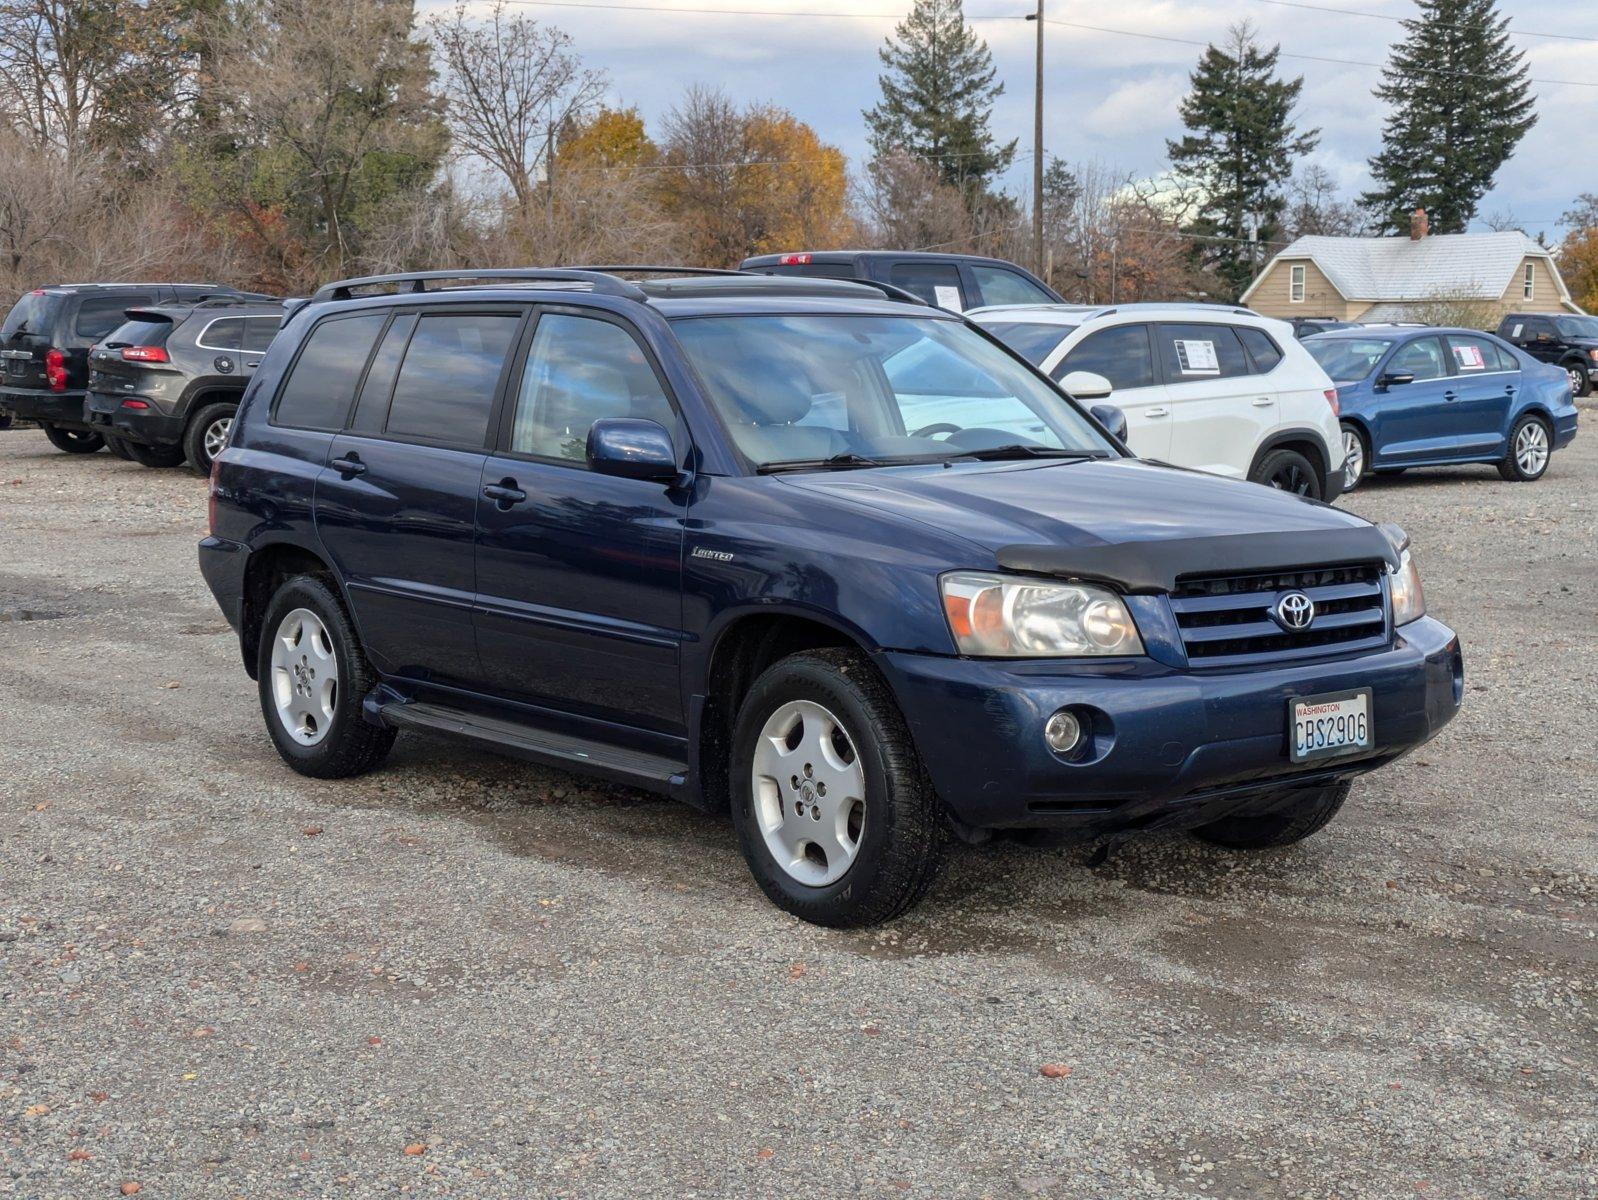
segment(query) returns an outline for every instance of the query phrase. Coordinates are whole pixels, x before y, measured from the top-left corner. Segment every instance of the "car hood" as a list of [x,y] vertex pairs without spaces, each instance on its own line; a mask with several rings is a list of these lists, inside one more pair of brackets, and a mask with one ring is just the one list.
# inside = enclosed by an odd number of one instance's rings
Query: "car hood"
[[1131,590],[1167,590],[1183,575],[1249,571],[1381,559],[1396,566],[1399,534],[1320,503],[1264,487],[1142,461],[1052,461],[874,469],[869,471],[792,474],[779,477],[794,487],[935,528],[988,550],[1000,568],[1107,580]]

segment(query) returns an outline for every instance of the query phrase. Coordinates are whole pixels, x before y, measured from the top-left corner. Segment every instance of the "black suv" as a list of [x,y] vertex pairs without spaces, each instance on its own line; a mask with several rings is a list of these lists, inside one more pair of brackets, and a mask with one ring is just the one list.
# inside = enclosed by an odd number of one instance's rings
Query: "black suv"
[[282,322],[282,304],[242,297],[216,297],[191,305],[168,305],[129,309],[126,321],[89,352],[90,373],[83,415],[91,429],[105,436],[111,449],[147,467],[174,467],[186,461],[197,473],[208,476],[213,458],[224,445],[243,390]]
[[1573,396],[1588,396],[1598,381],[1598,317],[1560,313],[1513,313],[1504,317],[1496,331],[1499,336],[1536,358],[1563,367],[1570,379]]
[[90,347],[124,322],[127,308],[166,303],[190,303],[212,295],[241,295],[232,288],[206,283],[119,282],[48,285],[24,294],[10,310],[0,328],[0,410],[13,417],[38,422],[56,448],[71,453],[91,453],[103,448],[104,438],[88,426],[83,413]]
[[899,251],[807,251],[749,257],[740,264],[740,270],[771,275],[791,275],[865,281],[887,284],[912,293],[931,305],[957,312],[994,305],[1063,303],[1063,298],[1035,276],[1015,264],[1003,260],[970,255]]

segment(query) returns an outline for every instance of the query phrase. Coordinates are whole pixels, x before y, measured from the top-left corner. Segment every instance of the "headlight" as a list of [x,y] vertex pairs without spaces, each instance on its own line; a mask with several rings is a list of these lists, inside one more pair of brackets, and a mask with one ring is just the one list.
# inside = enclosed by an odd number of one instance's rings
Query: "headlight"
[[1063,657],[1143,654],[1143,644],[1130,614],[1119,596],[1104,588],[1079,584],[1057,584],[985,573],[957,572],[941,577],[944,610],[960,653],[982,657]]
[[1409,550],[1405,549],[1401,554],[1400,564],[1397,570],[1390,573],[1389,578],[1394,624],[1398,626],[1416,620],[1425,614],[1424,599],[1420,577]]

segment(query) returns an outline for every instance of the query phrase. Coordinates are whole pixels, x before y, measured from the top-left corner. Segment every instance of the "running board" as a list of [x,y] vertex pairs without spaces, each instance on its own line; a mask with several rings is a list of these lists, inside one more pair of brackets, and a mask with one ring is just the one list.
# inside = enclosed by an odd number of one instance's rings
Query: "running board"
[[556,767],[569,768],[648,790],[678,797],[686,788],[687,764],[665,756],[625,749],[601,742],[575,737],[427,702],[391,700],[373,703],[381,689],[366,701],[371,715],[390,727],[439,733],[483,743],[499,751]]

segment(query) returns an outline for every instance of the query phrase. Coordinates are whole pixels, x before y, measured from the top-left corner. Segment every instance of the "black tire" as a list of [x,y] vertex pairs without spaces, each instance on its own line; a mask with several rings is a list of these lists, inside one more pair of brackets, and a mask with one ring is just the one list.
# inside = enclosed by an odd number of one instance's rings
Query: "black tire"
[[114,456],[125,461],[133,461],[127,440],[110,436],[106,436],[106,449]]
[[224,421],[231,422],[237,411],[239,404],[235,401],[208,403],[191,415],[183,440],[183,453],[192,470],[202,476],[209,476],[212,464],[212,455],[205,446],[213,427]]
[[1585,397],[1592,393],[1592,385],[1588,371],[1587,364],[1579,359],[1561,364],[1571,377],[1573,396],[1578,397]]
[[[344,605],[327,578],[315,576],[300,576],[289,579],[277,591],[267,607],[256,652],[259,699],[269,735],[283,760],[298,773],[317,778],[342,778],[366,773],[381,763],[394,742],[395,730],[372,725],[362,717],[362,701],[378,681],[366,658]],[[304,608],[316,616],[327,633],[336,662],[336,682],[331,719],[315,744],[302,744],[289,731],[278,713],[274,689],[279,685],[273,667],[274,643],[285,616]]]
[[1346,439],[1349,435],[1358,440],[1359,460],[1360,467],[1357,474],[1349,474],[1349,468],[1345,465],[1344,493],[1354,491],[1366,479],[1370,472],[1371,450],[1369,438],[1359,426],[1352,422],[1342,422],[1341,427]]
[[1192,830],[1198,839],[1229,849],[1248,850],[1273,848],[1293,844],[1315,834],[1337,815],[1350,793],[1351,781],[1345,781],[1325,787],[1288,793],[1293,798],[1285,801],[1275,798],[1262,802],[1256,808],[1270,811],[1241,812]]
[[[1510,433],[1505,458],[1496,465],[1503,480],[1514,482],[1533,482],[1541,478],[1546,473],[1552,457],[1552,429],[1541,417],[1527,413],[1516,421]],[[1529,431],[1532,426],[1540,431],[1544,450],[1540,465],[1531,470],[1522,466],[1517,449],[1523,436],[1531,436]]]
[[42,424],[42,428],[47,438],[57,449],[70,454],[86,454],[98,452],[105,446],[105,440],[101,434],[92,431],[75,429],[63,429],[50,424]]
[[1323,480],[1311,462],[1303,455],[1288,449],[1274,449],[1262,456],[1249,478],[1253,482],[1291,492],[1317,500],[1323,499]]
[[0,410],[0,431],[9,430],[14,424],[14,417],[9,411]]
[[[948,826],[903,718],[885,682],[864,656],[849,650],[831,649],[800,653],[776,663],[759,677],[742,703],[735,726],[730,779],[733,821],[751,872],[771,902],[805,921],[832,927],[862,927],[890,920],[914,906],[930,887],[939,870],[948,839]],[[779,865],[762,834],[752,779],[756,746],[767,720],[783,705],[796,700],[813,702],[834,716],[854,747],[864,780],[864,804],[856,853],[845,873],[830,884],[810,887]],[[780,792],[785,815],[789,792]]]
[[155,445],[131,442],[127,443],[129,457],[135,462],[148,468],[165,469],[182,465],[184,458],[182,447],[173,445]]

